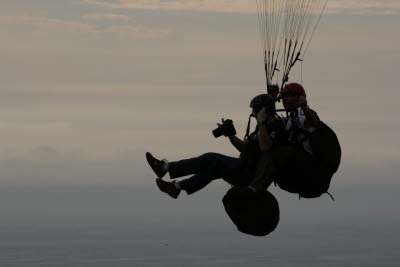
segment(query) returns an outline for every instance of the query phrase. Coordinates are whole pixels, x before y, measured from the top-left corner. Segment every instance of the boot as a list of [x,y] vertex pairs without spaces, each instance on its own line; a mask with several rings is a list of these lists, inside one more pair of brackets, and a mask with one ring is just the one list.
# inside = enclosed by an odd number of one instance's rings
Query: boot
[[164,181],[160,178],[159,178],[155,180],[158,187],[162,192],[166,193],[170,196],[175,199],[179,196],[181,189],[178,189],[175,184],[175,180],[174,182],[168,182]]
[[150,154],[152,153],[147,152],[146,154],[146,158],[148,163],[157,176],[159,178],[160,178],[164,177],[167,172],[164,167],[166,163],[167,164],[168,164],[166,160],[159,160],[155,158]]

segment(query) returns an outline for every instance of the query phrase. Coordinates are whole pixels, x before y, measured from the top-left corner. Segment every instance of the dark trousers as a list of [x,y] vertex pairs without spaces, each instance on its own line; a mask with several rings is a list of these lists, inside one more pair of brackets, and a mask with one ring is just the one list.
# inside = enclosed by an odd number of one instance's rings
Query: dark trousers
[[194,175],[179,182],[181,189],[186,191],[190,195],[202,189],[215,179],[219,179],[221,178],[230,183],[244,183],[248,176],[245,175],[249,162],[241,158],[235,158],[216,153],[207,153],[197,157],[169,163],[169,174],[171,179],[179,178],[185,176]]

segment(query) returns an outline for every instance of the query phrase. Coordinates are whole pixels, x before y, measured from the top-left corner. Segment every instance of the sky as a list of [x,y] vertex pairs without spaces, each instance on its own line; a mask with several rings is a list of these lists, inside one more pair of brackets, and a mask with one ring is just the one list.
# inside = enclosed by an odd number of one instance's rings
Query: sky
[[[0,137],[0,184],[123,184],[148,183],[148,170],[144,164],[144,151],[150,151],[170,161],[211,151],[237,155],[227,140],[211,138],[210,132],[222,117],[233,119],[240,135],[244,133],[249,110],[248,103],[253,96],[265,91],[261,46],[258,32],[255,2],[241,0],[229,1],[204,0],[200,1],[109,1],[91,0],[53,1],[3,0],[0,15]],[[399,92],[395,82],[399,72],[399,36],[398,31],[400,7],[398,1],[335,1],[331,0],[303,64],[303,77],[299,68],[292,70],[292,81],[302,80],[307,91],[310,105],[338,134],[343,146],[343,168],[350,172],[368,164],[397,174],[399,119],[395,114]],[[138,180],[132,179],[132,173],[138,174]],[[358,182],[348,178],[347,182]]]
[[[157,157],[173,161],[210,152],[239,156],[236,151],[225,138],[214,139],[211,132],[222,118],[233,119],[239,137],[244,136],[250,111],[249,102],[256,95],[265,92],[264,70],[255,1],[229,0],[0,0],[0,154],[0,233],[5,239],[0,244],[0,263],[13,262],[12,245],[33,263],[42,245],[45,263],[67,262],[77,257],[62,254],[80,247],[68,243],[78,235],[85,240],[95,237],[94,243],[77,252],[83,259],[82,266],[110,266],[98,244],[106,246],[124,235],[156,242],[114,245],[119,266],[133,266],[128,259],[133,247],[147,257],[142,263],[157,265],[149,251],[158,251],[161,258],[176,267],[176,262],[205,263],[211,246],[211,263],[221,261],[219,266],[243,265],[242,261],[229,261],[237,249],[256,266],[265,266],[264,257],[272,257],[275,266],[320,266],[322,262],[334,266],[395,265],[399,260],[395,250],[399,243],[398,191],[400,171],[400,121],[398,111],[400,64],[400,2],[396,0],[330,0],[302,65],[294,68],[290,77],[291,81],[301,81],[307,92],[308,103],[338,135],[343,150],[342,165],[332,181],[330,191],[337,200],[333,203],[328,196],[313,200],[299,200],[295,195],[272,189],[281,206],[281,224],[271,238],[257,240],[239,235],[222,211],[221,199],[228,186],[217,181],[196,196],[182,195],[175,203],[156,190],[152,173],[145,160],[145,152],[150,151]],[[184,237],[194,232],[200,243]],[[169,258],[177,249],[183,251],[175,258]],[[286,263],[281,256],[283,251],[288,253]],[[223,256],[212,253],[225,250]],[[222,240],[229,240],[228,248]],[[69,266],[80,266],[76,261]]]

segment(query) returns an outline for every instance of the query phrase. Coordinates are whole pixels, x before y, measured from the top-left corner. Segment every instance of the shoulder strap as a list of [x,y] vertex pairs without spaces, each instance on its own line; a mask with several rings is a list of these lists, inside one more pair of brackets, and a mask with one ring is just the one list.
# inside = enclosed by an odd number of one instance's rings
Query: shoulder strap
[[250,127],[252,114],[250,114],[248,121],[248,123],[245,136],[244,139],[248,139],[249,137],[250,131]]

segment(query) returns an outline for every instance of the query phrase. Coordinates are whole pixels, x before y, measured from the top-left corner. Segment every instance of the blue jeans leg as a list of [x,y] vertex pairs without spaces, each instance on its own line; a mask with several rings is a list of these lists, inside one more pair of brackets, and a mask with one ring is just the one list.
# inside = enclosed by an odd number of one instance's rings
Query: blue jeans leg
[[235,158],[216,153],[207,153],[198,157],[169,163],[169,172],[172,179],[193,174],[193,176],[187,179],[180,181],[179,183],[182,189],[186,191],[189,195],[199,191],[215,179],[224,178],[236,175],[243,170],[245,161],[241,158]]

